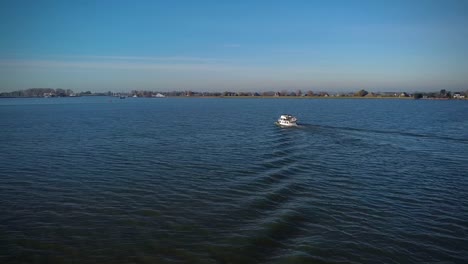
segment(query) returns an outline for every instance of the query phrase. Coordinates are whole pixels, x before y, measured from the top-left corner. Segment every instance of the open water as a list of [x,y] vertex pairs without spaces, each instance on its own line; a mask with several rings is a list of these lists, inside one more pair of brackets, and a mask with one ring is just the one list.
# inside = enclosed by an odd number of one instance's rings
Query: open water
[[[178,98],[145,99],[141,98],[80,97],[75,98],[0,99],[0,263],[468,263],[468,101],[304,99],[213,99]],[[273,124],[281,113],[295,114],[302,125],[298,128],[282,129]]]

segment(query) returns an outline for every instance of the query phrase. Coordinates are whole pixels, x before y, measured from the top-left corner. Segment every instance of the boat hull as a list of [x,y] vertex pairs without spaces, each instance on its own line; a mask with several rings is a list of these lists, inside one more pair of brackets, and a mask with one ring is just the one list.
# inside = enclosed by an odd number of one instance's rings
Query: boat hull
[[295,123],[289,124],[283,124],[277,121],[276,120],[275,125],[276,125],[280,127],[296,127],[299,126]]

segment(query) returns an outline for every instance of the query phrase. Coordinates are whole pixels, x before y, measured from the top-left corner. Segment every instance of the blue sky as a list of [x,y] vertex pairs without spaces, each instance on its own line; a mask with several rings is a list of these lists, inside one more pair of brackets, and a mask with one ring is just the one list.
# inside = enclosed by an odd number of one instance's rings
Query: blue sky
[[468,1],[397,1],[345,1],[103,1],[1,1],[0,10],[0,92],[35,87],[67,88],[77,91],[123,91],[137,89],[156,90],[239,91],[294,90],[298,89],[320,91],[351,91],[362,88],[372,91],[427,91],[444,89],[453,90],[468,90]]

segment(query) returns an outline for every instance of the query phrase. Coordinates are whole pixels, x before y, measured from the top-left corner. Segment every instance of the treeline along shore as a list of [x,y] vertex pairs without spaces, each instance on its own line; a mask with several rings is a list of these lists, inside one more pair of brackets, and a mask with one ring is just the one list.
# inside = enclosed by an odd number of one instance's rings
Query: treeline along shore
[[302,92],[301,90],[291,91],[287,90],[258,92],[233,92],[229,91],[221,92],[208,92],[184,91],[173,91],[167,92],[143,90],[133,90],[130,92],[94,92],[88,91],[76,93],[70,89],[36,88],[30,88],[30,89],[7,92],[0,93],[0,98],[11,98],[30,97],[34,98],[43,97],[69,97],[92,96],[108,96],[131,97],[208,97],[231,98],[392,98],[435,99],[468,99],[468,90],[465,91],[453,92],[443,89],[438,92],[416,92],[412,93],[402,92],[369,92],[363,89],[355,92],[341,93],[318,92],[310,91]]

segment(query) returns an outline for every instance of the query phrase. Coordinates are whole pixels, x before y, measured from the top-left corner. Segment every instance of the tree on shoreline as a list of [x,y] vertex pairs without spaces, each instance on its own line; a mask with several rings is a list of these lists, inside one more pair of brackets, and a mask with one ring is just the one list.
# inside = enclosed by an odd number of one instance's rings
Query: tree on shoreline
[[54,96],[61,97],[69,96],[74,93],[73,92],[72,90],[68,89],[66,90],[58,88],[59,89],[45,88],[29,88],[31,89],[21,90],[17,91],[0,93],[0,97],[38,97],[51,96],[56,97]]
[[363,97],[367,95],[368,93],[366,90],[362,89],[361,90],[355,93],[354,95],[357,96]]

